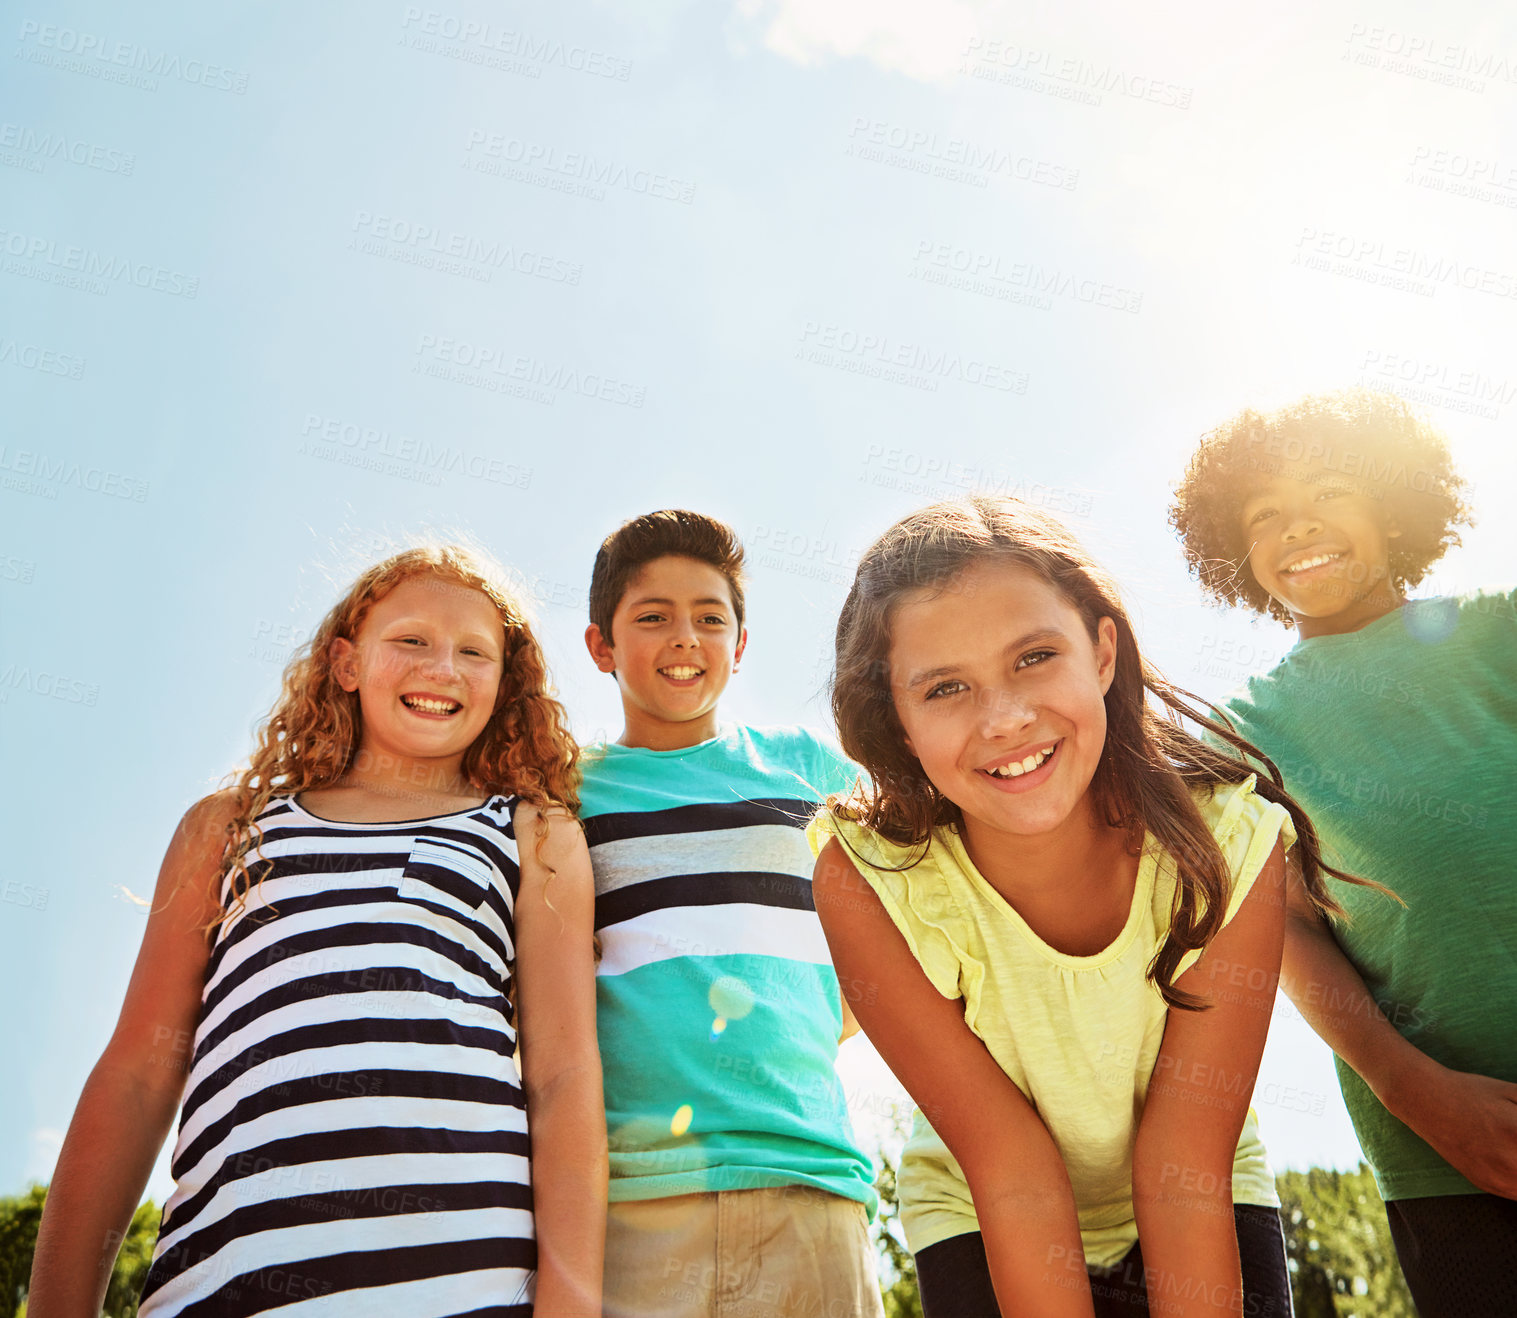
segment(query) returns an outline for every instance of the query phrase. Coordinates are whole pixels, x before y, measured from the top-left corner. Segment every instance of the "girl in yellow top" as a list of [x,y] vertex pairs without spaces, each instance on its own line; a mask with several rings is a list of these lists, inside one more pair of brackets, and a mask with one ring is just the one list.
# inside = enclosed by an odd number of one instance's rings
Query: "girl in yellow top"
[[1313,826],[1283,789],[1181,729],[1182,713],[1238,749],[1243,742],[1195,710],[1143,660],[1114,585],[1058,521],[1013,500],[979,498],[927,508],[892,527],[863,557],[838,625],[833,704],[843,749],[871,775],[873,789],[833,803],[813,825],[815,902],[853,1013],[920,1107],[899,1173],[902,1214],[928,1317],[1003,1315],[1290,1314],[1289,1288],[1274,1185],[1249,1103],[1273,1005],[1284,931],[1284,851],[1294,843],[1307,892],[1330,911]]

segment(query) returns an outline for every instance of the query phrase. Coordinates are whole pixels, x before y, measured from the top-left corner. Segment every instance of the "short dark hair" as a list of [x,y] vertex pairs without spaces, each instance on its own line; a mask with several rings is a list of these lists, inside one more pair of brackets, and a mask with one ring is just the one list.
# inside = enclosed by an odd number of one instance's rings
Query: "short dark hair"
[[1244,502],[1274,476],[1329,472],[1349,479],[1356,489],[1382,502],[1386,521],[1394,521],[1401,534],[1389,542],[1389,577],[1398,591],[1417,584],[1448,548],[1461,542],[1457,528],[1474,520],[1463,495],[1468,483],[1455,471],[1445,436],[1396,394],[1360,388],[1307,396],[1269,413],[1245,410],[1202,438],[1177,489],[1168,519],[1179,534],[1189,570],[1215,602],[1242,605],[1290,624],[1290,613],[1258,584],[1246,563],[1251,547],[1239,523]]
[[612,627],[613,615],[631,581],[648,562],[670,555],[687,557],[710,565],[723,575],[729,586],[738,628],[744,623],[743,546],[731,527],[715,518],[683,509],[663,509],[629,520],[604,540],[595,559],[589,592],[589,621],[599,628],[608,644],[613,644]]

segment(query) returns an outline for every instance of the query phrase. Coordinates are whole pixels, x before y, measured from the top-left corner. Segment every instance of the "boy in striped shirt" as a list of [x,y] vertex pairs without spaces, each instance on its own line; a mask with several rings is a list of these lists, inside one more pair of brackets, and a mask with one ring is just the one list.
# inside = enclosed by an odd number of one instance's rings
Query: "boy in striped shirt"
[[604,950],[598,976],[598,1014],[611,1158],[605,1311],[615,1318],[791,1313],[876,1318],[883,1312],[866,1222],[876,1207],[871,1161],[858,1149],[834,1067],[839,1037],[852,1030],[810,894],[811,855],[802,829],[821,798],[852,785],[854,769],[804,728],[747,728],[718,720],[717,703],[745,650],[742,548],[729,526],[691,511],[663,510],[629,521],[601,545],[592,576],[587,644],[594,662],[620,687],[626,725],[618,742],[589,748],[583,755],[582,815],[596,876],[596,927]]

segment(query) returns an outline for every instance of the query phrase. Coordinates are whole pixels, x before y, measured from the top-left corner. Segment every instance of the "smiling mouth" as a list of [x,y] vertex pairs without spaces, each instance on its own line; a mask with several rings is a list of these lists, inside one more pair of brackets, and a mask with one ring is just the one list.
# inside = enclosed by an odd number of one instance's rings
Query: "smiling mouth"
[[659,669],[659,674],[676,681],[688,681],[697,678],[703,674],[705,670],[696,666],[686,665],[678,665]]
[[401,701],[407,708],[419,713],[437,716],[449,716],[458,712],[462,707],[459,702],[441,699],[416,696],[401,696]]
[[1284,575],[1291,576],[1325,566],[1339,561],[1345,557],[1344,553],[1340,551],[1326,553],[1319,553],[1297,561],[1282,570]]
[[999,779],[1017,778],[1041,768],[1055,753],[1063,742],[1059,741],[1032,753],[1022,759],[979,770],[988,776]]

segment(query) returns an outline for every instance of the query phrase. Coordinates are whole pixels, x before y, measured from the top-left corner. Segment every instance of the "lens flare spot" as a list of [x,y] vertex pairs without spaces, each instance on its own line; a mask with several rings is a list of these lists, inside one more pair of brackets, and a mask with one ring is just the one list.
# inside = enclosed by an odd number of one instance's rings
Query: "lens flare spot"
[[753,992],[743,980],[732,976],[723,976],[713,983],[708,993],[708,1002],[716,1017],[724,1021],[742,1020],[753,1010],[755,1000]]
[[680,1137],[686,1134],[689,1129],[693,1119],[693,1110],[690,1104],[684,1104],[677,1109],[670,1123],[671,1134],[676,1137]]
[[718,1036],[725,1030],[727,1023],[725,1018],[718,1016],[714,1021],[711,1029],[711,1033],[714,1038]]

